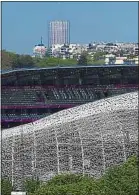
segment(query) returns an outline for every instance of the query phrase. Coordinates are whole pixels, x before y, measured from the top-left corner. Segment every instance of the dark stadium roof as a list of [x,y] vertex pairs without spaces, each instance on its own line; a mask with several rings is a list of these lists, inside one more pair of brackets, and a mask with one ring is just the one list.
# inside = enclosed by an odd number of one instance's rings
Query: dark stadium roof
[[54,69],[63,69],[67,68],[68,69],[78,68],[82,68],[97,67],[95,68],[100,67],[119,67],[123,66],[126,67],[130,67],[137,66],[136,64],[132,65],[126,65],[122,64],[118,65],[117,64],[107,65],[103,64],[105,65],[94,65],[84,66],[80,65],[70,66],[59,66],[51,67],[41,68],[37,67],[29,68],[20,68],[16,69],[4,70],[1,71],[1,74],[5,74],[17,71],[22,71],[35,70],[33,71],[38,70],[45,70],[49,69],[47,70]]

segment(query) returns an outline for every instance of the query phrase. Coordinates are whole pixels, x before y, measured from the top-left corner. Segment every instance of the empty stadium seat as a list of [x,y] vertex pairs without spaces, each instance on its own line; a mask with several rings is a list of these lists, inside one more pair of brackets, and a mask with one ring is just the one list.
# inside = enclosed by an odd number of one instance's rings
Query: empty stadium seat
[[[94,101],[105,97],[104,90],[99,88],[98,89],[94,89],[93,87],[66,87],[61,88],[51,87],[43,88],[45,87],[36,87],[32,88],[28,86],[29,87],[17,88],[10,88],[2,89],[2,105],[33,105],[54,103],[62,104],[63,103],[83,103],[91,101]],[[125,93],[134,91],[137,89],[131,88],[117,88],[113,87],[109,88],[107,85],[107,92],[108,97],[111,96]]]

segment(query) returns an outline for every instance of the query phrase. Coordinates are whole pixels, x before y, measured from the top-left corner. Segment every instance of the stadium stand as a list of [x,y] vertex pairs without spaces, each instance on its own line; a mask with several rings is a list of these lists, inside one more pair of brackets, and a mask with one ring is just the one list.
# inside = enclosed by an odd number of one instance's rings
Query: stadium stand
[[138,66],[130,66],[113,65],[109,66],[101,66],[63,67],[59,67],[39,69],[25,69],[15,70],[7,72],[2,73],[2,101],[1,99],[2,107],[2,128],[6,128],[15,126],[21,124],[34,121],[54,113],[58,111],[80,105],[86,103],[96,101],[100,99],[106,98],[121,94],[138,90]]

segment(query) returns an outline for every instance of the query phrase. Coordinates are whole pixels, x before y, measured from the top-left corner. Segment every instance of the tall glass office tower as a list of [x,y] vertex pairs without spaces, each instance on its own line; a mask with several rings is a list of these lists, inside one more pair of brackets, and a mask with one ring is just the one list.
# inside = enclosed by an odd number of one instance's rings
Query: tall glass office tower
[[70,25],[69,21],[63,21],[59,20],[61,21],[57,20],[59,21],[55,20],[57,21],[50,21],[49,24],[49,33],[48,31],[49,36],[48,39],[49,47],[54,44],[69,44],[70,42]]

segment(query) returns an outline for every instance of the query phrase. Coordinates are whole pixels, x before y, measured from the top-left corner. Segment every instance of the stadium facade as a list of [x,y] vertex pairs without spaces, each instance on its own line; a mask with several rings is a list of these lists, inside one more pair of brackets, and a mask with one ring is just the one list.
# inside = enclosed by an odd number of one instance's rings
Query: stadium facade
[[138,96],[137,92],[132,92],[89,103],[65,110],[59,112],[52,115],[31,123],[8,129],[4,129],[2,132],[2,176],[11,178],[14,189],[23,189],[23,181],[28,178],[38,177],[42,180],[46,180],[57,174],[68,172],[87,174],[99,178],[108,168],[126,161],[128,157],[134,154],[137,154],[138,136]]
[[59,67],[36,69],[38,68],[30,69],[23,69],[8,71],[2,73],[2,128],[6,128],[16,126],[22,124],[35,121],[39,119],[59,111],[65,109],[80,105],[86,103],[91,102],[108,97],[138,90],[138,66],[134,65],[130,66],[124,65],[112,65],[108,66],[107,65],[103,66],[79,66]]

